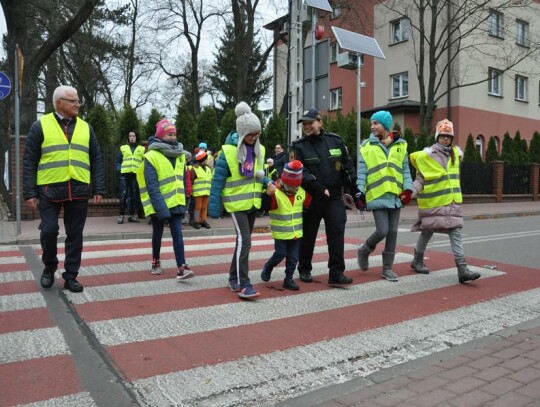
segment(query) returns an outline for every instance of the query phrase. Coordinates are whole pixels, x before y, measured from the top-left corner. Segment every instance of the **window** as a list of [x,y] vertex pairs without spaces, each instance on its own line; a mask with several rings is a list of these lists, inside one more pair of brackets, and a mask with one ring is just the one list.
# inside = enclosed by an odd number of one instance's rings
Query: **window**
[[408,73],[407,72],[398,74],[391,76],[392,98],[397,98],[404,97],[408,96]]
[[330,90],[331,101],[330,102],[330,110],[342,109],[342,88],[338,88],[336,89]]
[[516,44],[527,47],[529,46],[529,25],[527,22],[520,20],[516,20]]
[[502,71],[494,68],[488,68],[488,95],[502,96]]
[[331,51],[330,62],[336,62],[337,60],[337,56],[340,52],[340,48],[338,43],[337,41],[332,43],[331,44]]
[[527,101],[528,78],[525,77],[520,75],[516,75],[515,80],[515,99],[521,101]]
[[410,27],[409,29],[409,20],[406,18],[401,18],[391,22],[391,31],[392,29],[391,36],[392,34],[391,40],[391,44],[393,44],[409,40]]
[[341,14],[341,5],[337,4],[333,6],[331,14],[331,19],[333,19],[339,17]]
[[503,16],[501,13],[494,11],[490,11],[490,13],[488,19],[488,31],[489,35],[501,38],[503,38]]

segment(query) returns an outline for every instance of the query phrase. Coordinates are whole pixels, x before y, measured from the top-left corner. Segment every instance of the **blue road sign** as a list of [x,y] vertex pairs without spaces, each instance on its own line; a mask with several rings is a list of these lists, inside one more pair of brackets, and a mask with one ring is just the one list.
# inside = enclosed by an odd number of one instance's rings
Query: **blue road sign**
[[9,78],[4,72],[0,72],[0,100],[4,99],[10,94],[11,90],[11,82]]

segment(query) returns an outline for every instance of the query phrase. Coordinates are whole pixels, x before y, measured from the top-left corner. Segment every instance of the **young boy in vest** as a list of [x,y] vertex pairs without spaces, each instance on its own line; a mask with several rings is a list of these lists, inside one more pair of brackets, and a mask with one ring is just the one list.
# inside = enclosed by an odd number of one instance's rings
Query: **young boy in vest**
[[293,160],[285,165],[281,177],[277,182],[277,187],[271,201],[270,212],[270,223],[272,236],[275,240],[275,250],[273,254],[263,267],[261,279],[266,282],[270,281],[272,271],[285,257],[286,261],[283,288],[291,290],[299,290],[299,287],[293,279],[294,272],[297,267],[300,239],[303,235],[302,229],[303,207],[309,207],[311,198],[300,186],[302,180],[303,164],[297,160]]
[[211,228],[207,221],[207,217],[208,201],[210,193],[210,189],[212,178],[212,170],[207,164],[207,160],[208,156],[206,150],[199,150],[195,157],[195,160],[190,171],[192,183],[192,196],[195,202],[194,205],[194,219],[192,226],[196,229],[204,228],[209,229]]
[[137,174],[145,216],[151,216],[152,226],[152,262],[151,273],[157,275],[162,274],[160,258],[161,243],[166,220],[168,222],[173,241],[173,246],[177,267],[177,280],[182,280],[193,277],[193,273],[186,264],[182,231],[182,215],[186,209],[186,194],[185,190],[186,168],[186,155],[190,155],[176,139],[176,128],[167,119],[163,119],[156,124],[156,132],[155,137],[150,137],[148,151],[144,156],[144,161]]

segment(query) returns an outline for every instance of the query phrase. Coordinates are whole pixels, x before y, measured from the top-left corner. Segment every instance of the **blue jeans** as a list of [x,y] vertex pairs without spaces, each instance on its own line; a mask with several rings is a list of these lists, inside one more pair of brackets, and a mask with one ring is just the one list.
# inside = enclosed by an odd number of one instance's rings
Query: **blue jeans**
[[139,190],[137,181],[136,174],[132,173],[124,173],[119,178],[120,206],[119,215],[123,216],[127,210],[129,215],[131,216],[135,215],[136,208],[140,214],[141,208]]
[[[168,221],[173,242],[173,248],[176,260],[177,268],[185,264],[186,264],[182,229],[182,218],[180,214],[176,214],[171,216]],[[155,215],[151,217],[152,225],[152,253],[153,259],[160,259],[160,254],[162,239],[165,223],[156,216]]]
[[275,250],[273,254],[264,266],[264,269],[271,272],[285,257],[286,259],[286,264],[285,271],[286,279],[292,279],[298,262],[300,242],[300,239],[284,240],[275,239]]

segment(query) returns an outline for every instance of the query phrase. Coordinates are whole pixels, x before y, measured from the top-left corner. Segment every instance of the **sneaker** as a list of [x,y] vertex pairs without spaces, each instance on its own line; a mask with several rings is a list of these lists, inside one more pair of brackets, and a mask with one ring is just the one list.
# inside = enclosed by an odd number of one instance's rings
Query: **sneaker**
[[117,224],[123,224],[124,222],[124,216],[121,215],[118,217]]
[[151,274],[156,275],[161,275],[163,271],[160,264],[160,260],[153,259],[151,269]]
[[271,276],[271,271],[269,270],[265,267],[264,266],[261,274],[261,278],[264,282],[268,282],[270,280]]
[[240,292],[241,288],[236,278],[230,278],[228,282],[228,285],[231,291],[234,292]]
[[211,229],[211,225],[210,224],[209,225],[207,221],[203,221],[200,225],[204,228],[209,229]]
[[290,279],[284,279],[283,286],[283,288],[295,291],[299,290],[299,287],[293,279],[292,278]]
[[128,218],[128,222],[133,223],[139,223],[139,221],[136,216],[129,216]]
[[184,264],[178,268],[177,275],[177,280],[183,280],[188,279],[194,277],[194,273],[189,268],[186,264]]
[[250,283],[248,283],[243,286],[241,290],[238,294],[239,297],[243,299],[249,299],[257,297],[261,294],[260,293],[256,291]]

